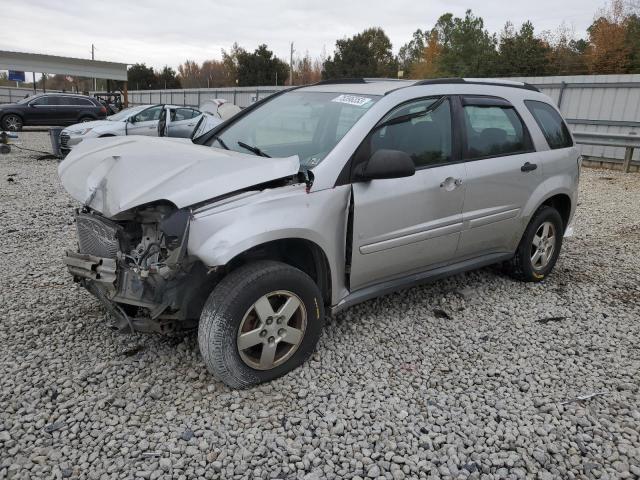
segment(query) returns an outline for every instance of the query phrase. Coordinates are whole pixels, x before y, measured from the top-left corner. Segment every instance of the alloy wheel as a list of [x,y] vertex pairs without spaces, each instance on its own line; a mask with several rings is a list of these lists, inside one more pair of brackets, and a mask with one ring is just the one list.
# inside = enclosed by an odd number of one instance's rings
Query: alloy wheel
[[4,122],[7,129],[7,130],[14,131],[18,131],[20,130],[22,126],[22,122],[20,118],[15,115],[10,115],[6,117],[5,116]]
[[531,263],[534,269],[538,271],[542,270],[548,265],[552,258],[555,251],[556,241],[556,229],[552,222],[548,221],[544,221],[538,228],[533,238],[531,249]]
[[281,365],[293,355],[302,343],[307,325],[307,313],[303,302],[298,296],[289,291],[280,290],[269,293],[259,298],[249,309],[245,314],[239,327],[237,338],[237,346],[239,354],[244,363],[252,368],[260,370],[269,370]]

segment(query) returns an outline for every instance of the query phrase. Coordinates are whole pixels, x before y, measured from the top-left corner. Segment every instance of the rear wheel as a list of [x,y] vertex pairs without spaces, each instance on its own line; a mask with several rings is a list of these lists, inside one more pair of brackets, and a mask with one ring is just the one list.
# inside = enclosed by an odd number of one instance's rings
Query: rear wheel
[[272,261],[260,261],[243,266],[232,272],[217,285],[207,301],[200,318],[198,341],[205,364],[214,376],[229,386],[235,388],[243,388],[274,379],[283,375],[302,364],[313,351],[319,339],[324,321],[324,310],[321,293],[313,280],[302,271],[283,263]]
[[2,119],[2,129],[9,131],[21,131],[23,126],[23,121],[21,117],[17,115],[13,114],[7,114]]
[[558,211],[552,207],[542,206],[535,214],[527,227],[514,257],[507,265],[508,272],[514,277],[520,280],[530,282],[537,282],[543,280],[553,269],[556,263],[561,249],[563,237],[563,221]]

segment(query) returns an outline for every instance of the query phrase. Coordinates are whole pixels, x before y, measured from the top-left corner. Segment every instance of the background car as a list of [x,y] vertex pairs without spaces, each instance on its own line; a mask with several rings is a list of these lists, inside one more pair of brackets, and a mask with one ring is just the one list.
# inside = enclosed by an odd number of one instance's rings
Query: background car
[[23,126],[35,126],[39,125],[58,126],[64,126],[106,118],[107,110],[97,99],[87,96],[76,94],[52,93],[45,93],[31,96],[23,99],[13,104],[0,105],[0,125],[4,130],[15,131],[20,131]]
[[60,139],[61,152],[64,156],[77,144],[88,138],[109,137],[131,135],[158,136],[159,128],[159,121],[164,113],[169,120],[162,130],[168,132],[167,136],[189,138],[192,132],[202,115],[200,111],[192,107],[158,104],[153,105],[144,105],[128,108],[108,117],[104,120],[77,124],[65,129],[61,132]]

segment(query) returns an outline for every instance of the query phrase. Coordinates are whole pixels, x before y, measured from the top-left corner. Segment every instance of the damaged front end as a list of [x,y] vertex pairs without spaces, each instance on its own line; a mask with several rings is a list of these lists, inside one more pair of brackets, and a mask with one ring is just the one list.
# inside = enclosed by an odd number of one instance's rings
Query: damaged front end
[[85,207],[76,211],[76,223],[78,238],[78,252],[67,251],[63,260],[75,280],[97,297],[105,306],[114,319],[113,328],[122,331],[169,333],[176,330],[195,327],[207,294],[211,290],[215,276],[197,259],[188,256],[186,248],[189,234],[190,214],[189,209],[178,209],[173,205],[163,203],[134,209],[123,213],[111,220]]

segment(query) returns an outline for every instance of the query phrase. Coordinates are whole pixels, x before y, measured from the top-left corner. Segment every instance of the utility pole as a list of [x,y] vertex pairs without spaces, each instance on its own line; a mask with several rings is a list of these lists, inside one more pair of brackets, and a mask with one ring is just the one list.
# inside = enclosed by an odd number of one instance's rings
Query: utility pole
[[[93,60],[95,60],[95,54],[94,56],[95,51],[95,47],[93,43],[91,46],[92,61]],[[96,78],[94,78],[93,81],[93,87],[94,93],[97,89],[97,85]]]
[[290,85],[293,86],[293,54],[295,50],[294,49],[294,44],[292,41],[290,44]]

